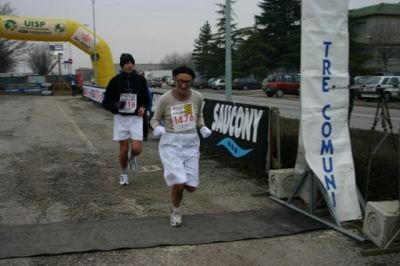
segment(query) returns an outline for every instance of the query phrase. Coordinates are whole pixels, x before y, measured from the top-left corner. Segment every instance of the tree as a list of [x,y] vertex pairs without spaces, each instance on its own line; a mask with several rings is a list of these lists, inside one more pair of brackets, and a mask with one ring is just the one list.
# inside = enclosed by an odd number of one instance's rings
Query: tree
[[300,27],[301,9],[301,0],[264,0],[257,5],[262,9],[261,15],[255,15],[256,25],[259,29],[260,36],[262,40],[273,47],[275,49],[264,51],[271,60],[271,64],[270,66],[272,69],[280,67],[295,68],[300,69],[300,55],[301,31]]
[[162,60],[161,61],[162,64],[168,64],[170,68],[174,69],[175,68],[184,65],[186,66],[194,69],[194,64],[191,56],[193,55],[189,52],[181,54],[176,53],[178,52],[173,52],[173,53],[165,55],[164,59]]
[[389,60],[399,57],[400,53],[399,44],[400,46],[400,29],[398,24],[386,22],[379,22],[374,25],[368,32],[368,38],[372,46],[378,62],[378,64],[384,71],[388,71]]
[[34,74],[42,75],[46,75],[51,69],[52,61],[53,59],[49,52],[49,48],[48,44],[44,43],[40,43],[42,44],[37,44],[33,46],[28,55],[27,62],[27,64]]
[[211,50],[212,40],[212,36],[210,24],[206,20],[206,23],[200,28],[200,32],[199,36],[195,41],[194,49],[192,55],[193,60],[196,67],[196,71],[203,75],[210,75],[212,70],[211,71],[210,57],[212,49]]
[[271,71],[268,67],[270,60],[264,52],[265,51],[272,49],[269,45],[261,41],[259,34],[254,34],[251,36],[238,47],[234,54],[234,62],[233,77],[243,77],[252,75],[256,78],[265,78]]
[[[225,47],[226,31],[226,5],[217,3],[216,5],[220,8],[216,13],[221,17],[217,19],[217,23],[216,25],[217,29],[217,33],[214,37],[214,39],[218,47],[223,48]],[[235,32],[237,29],[237,23],[232,23],[234,21],[234,17],[236,17],[236,15],[233,10],[232,5],[237,2],[236,1],[230,0],[231,5],[231,33]],[[234,43],[234,40],[232,40],[232,43]],[[232,36],[230,37],[233,37],[233,33]]]
[[[22,41],[9,40],[3,37],[0,41],[0,73],[13,72],[17,66],[19,62],[23,59],[23,56],[29,46],[30,46],[28,42]],[[3,5],[2,6],[0,2],[0,16],[6,15],[9,16],[16,16],[15,9],[11,8],[10,3],[8,2]]]
[[375,72],[379,71],[379,69],[365,69],[366,63],[369,60],[373,59],[373,56],[369,53],[368,52],[368,44],[361,42],[356,42],[355,40],[358,36],[357,34],[350,30],[349,33],[349,69],[356,75],[370,75],[374,73]]

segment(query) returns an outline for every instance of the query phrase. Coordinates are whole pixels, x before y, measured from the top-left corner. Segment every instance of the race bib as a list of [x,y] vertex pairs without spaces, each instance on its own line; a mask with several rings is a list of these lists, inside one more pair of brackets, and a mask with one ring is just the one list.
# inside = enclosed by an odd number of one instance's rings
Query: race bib
[[178,132],[193,129],[196,127],[196,122],[194,110],[193,105],[192,103],[186,103],[188,104],[183,104],[179,105],[171,106],[171,113],[174,131],[174,132]]
[[137,101],[137,96],[136,94],[128,93],[122,93],[120,96],[120,101],[125,101],[126,103],[124,108],[119,110],[120,113],[133,113],[136,111]]

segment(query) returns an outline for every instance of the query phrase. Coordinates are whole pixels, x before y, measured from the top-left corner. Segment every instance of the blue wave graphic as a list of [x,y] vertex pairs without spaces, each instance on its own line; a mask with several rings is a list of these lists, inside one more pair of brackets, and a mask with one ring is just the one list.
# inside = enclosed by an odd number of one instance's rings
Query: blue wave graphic
[[235,143],[235,141],[228,137],[220,141],[217,145],[218,146],[224,146],[235,158],[239,158],[244,156],[253,150],[254,149],[244,150],[239,146]]

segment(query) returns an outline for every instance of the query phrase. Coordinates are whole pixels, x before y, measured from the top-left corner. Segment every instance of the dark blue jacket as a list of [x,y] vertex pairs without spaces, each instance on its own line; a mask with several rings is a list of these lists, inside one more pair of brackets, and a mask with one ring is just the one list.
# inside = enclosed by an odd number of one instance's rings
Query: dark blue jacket
[[[148,94],[147,82],[145,78],[138,74],[121,72],[112,78],[109,83],[106,89],[102,105],[106,110],[108,110],[114,114],[129,115],[137,115],[138,110],[142,106],[147,109],[150,105],[150,98]],[[128,113],[119,113],[118,109],[115,107],[115,103],[119,102],[121,93],[126,93],[129,91],[137,95],[137,107],[136,112],[132,114]]]

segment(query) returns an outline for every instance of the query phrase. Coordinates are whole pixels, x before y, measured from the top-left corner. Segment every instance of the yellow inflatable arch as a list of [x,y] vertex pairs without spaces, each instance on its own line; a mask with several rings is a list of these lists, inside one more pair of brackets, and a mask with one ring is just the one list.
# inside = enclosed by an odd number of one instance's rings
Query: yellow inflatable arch
[[108,45],[105,41],[96,34],[96,42],[94,40],[94,34],[82,24],[70,20],[60,19],[50,19],[32,18],[9,16],[0,16],[3,25],[0,28],[0,38],[4,38],[29,41],[69,42],[71,43],[89,55],[93,66],[94,62],[94,44],[96,43],[97,65],[97,71],[98,85],[101,86],[106,87],[109,81],[115,74],[114,66],[112,59],[112,55]]

